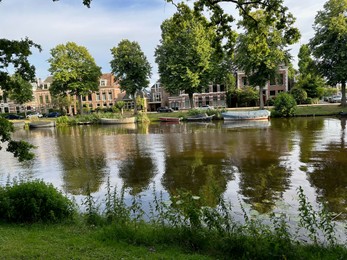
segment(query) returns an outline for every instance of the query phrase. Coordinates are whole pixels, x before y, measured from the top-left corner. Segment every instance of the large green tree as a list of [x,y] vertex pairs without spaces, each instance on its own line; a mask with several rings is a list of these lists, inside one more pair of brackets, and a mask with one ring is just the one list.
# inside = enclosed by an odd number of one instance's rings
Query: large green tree
[[162,34],[160,42],[156,49],[155,54],[157,64],[160,76],[160,80],[166,90],[170,93],[175,93],[182,91],[189,95],[190,103],[191,107],[194,108],[193,97],[193,93],[200,92],[203,86],[209,85],[209,75],[211,71],[212,54],[214,53],[214,49],[212,45],[212,41],[215,36],[212,27],[206,27],[206,20],[201,16],[196,16],[192,10],[186,5],[181,3],[177,5],[177,11],[172,18],[165,20],[161,26]]
[[310,40],[310,44],[313,55],[316,59],[317,66],[322,75],[326,78],[331,85],[341,84],[342,88],[342,99],[341,104],[346,107],[346,97],[347,65],[347,7],[347,0],[329,0],[324,5],[324,9],[316,15],[313,28],[315,32],[314,37]]
[[50,64],[49,70],[53,76],[53,82],[50,91],[53,96],[65,96],[68,94],[78,96],[80,114],[84,113],[83,112],[82,97],[87,95],[92,92],[98,90],[100,76],[102,75],[101,68],[97,66],[94,59],[85,47],[80,46],[73,42],[67,42],[69,43],[57,45],[55,48],[51,49],[51,58],[48,60]]
[[141,49],[140,45],[136,42],[132,42],[126,39],[124,39],[119,43],[117,47],[113,47],[111,51],[113,58],[110,63],[111,65],[112,72],[115,76],[119,82],[121,90],[125,91],[132,96],[134,103],[134,112],[136,115],[137,111],[136,98],[137,92],[142,90],[147,87],[149,83],[149,79],[151,75],[151,67],[145,55]]
[[287,46],[294,43],[299,39],[300,35],[298,30],[292,26],[295,21],[294,17],[290,14],[287,14],[285,27],[279,20],[281,19],[276,12],[271,15],[263,10],[257,10],[257,11],[250,13],[240,21],[239,25],[244,29],[244,33],[240,34],[237,42],[235,59],[239,69],[245,72],[250,84],[255,87],[259,87],[260,99],[260,107],[262,110],[264,106],[263,97],[263,89],[266,84],[271,78],[275,78],[280,65],[289,63],[290,56],[287,49]]
[[297,83],[296,88],[302,89],[306,91],[308,97],[313,98],[322,97],[322,91],[325,85],[325,81],[319,74],[316,66],[311,56],[311,52],[307,44],[303,44],[300,48],[298,56],[299,75]]

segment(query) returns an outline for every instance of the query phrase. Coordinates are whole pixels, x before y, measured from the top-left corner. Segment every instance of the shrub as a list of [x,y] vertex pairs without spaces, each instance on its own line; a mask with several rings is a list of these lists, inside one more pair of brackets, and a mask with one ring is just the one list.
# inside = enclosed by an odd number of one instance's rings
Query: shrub
[[33,223],[34,222],[58,222],[67,219],[71,219],[75,211],[74,204],[51,184],[47,184],[39,180],[35,180],[35,181],[16,183],[11,186],[7,186],[4,188],[0,188],[0,219],[9,222],[18,222],[22,223],[27,222]]
[[274,109],[272,115],[272,116],[279,117],[287,117],[294,116],[297,105],[295,100],[293,96],[291,94],[285,93],[280,93],[276,98],[274,104]]
[[297,103],[300,104],[304,103],[307,98],[307,93],[304,89],[298,88],[293,88],[290,92],[291,94],[294,98]]

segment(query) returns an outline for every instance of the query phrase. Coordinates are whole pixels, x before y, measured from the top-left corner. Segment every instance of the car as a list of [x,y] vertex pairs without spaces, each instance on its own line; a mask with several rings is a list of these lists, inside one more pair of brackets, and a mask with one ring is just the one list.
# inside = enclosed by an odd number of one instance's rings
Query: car
[[159,107],[157,110],[157,112],[173,112],[175,111],[171,108],[164,106],[166,107]]
[[26,116],[28,119],[36,117],[41,118],[44,116],[40,113],[36,112],[35,113],[31,113]]
[[48,113],[47,117],[51,118],[55,118],[60,116],[62,115],[58,112],[52,112]]
[[208,105],[204,105],[200,107],[199,108],[199,109],[206,110],[210,109],[211,110],[215,109],[214,108],[213,106]]
[[19,119],[24,119],[24,116],[19,115],[15,114],[9,114],[5,116],[5,118],[10,120]]
[[338,95],[335,95],[331,97],[329,99],[330,104],[331,103],[340,103],[341,102],[342,96]]

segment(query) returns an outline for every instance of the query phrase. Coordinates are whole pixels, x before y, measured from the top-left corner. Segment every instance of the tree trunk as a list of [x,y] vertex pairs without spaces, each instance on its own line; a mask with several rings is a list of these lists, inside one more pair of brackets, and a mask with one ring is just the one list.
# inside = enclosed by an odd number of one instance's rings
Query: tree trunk
[[264,109],[264,105],[263,92],[263,87],[261,86],[259,86],[259,91],[260,105],[260,109]]
[[82,95],[78,95],[78,100],[80,112],[81,115],[83,115],[83,108],[82,99]]
[[195,107],[193,99],[193,93],[190,93],[188,94],[191,108],[192,109]]
[[342,97],[341,102],[341,106],[345,106],[347,105],[346,102],[346,81],[344,80],[343,79],[341,87]]

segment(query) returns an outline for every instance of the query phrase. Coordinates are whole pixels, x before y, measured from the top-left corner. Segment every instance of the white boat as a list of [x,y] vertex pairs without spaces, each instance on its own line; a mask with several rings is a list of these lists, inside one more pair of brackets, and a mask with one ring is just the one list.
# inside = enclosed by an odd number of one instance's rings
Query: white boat
[[252,110],[248,111],[229,111],[221,113],[223,118],[225,121],[238,120],[266,120],[270,118],[271,112],[268,110]]
[[208,115],[205,113],[196,115],[188,117],[187,116],[187,121],[211,121],[213,119],[214,115],[215,114],[208,116],[210,115]]
[[135,123],[136,121],[136,117],[130,117],[128,118],[118,118],[120,119],[112,118],[100,118],[100,123],[103,124],[124,124]]
[[29,122],[29,127],[30,129],[35,128],[40,128],[55,127],[55,121],[36,121],[32,122]]

